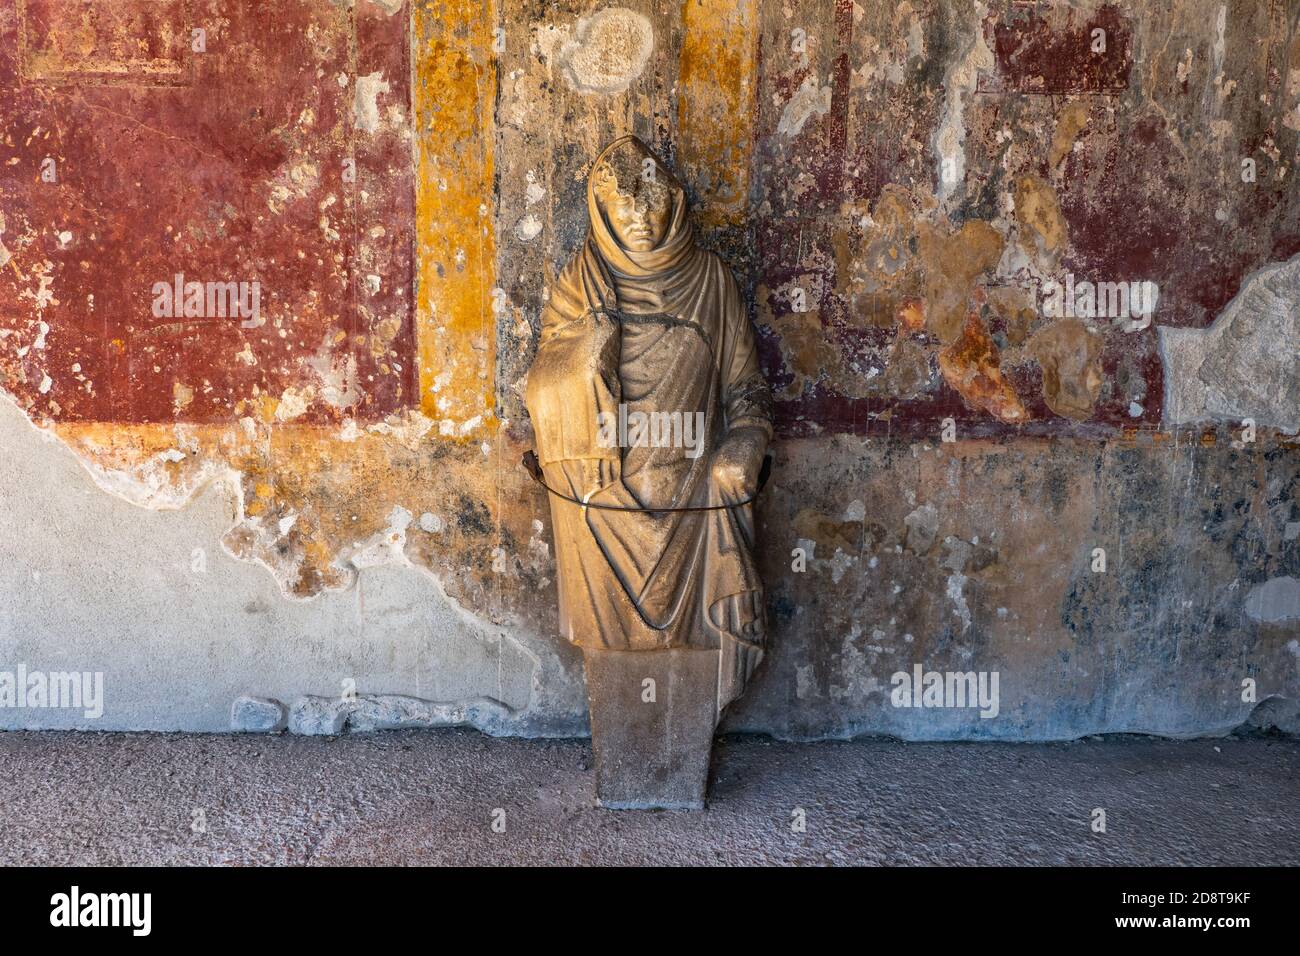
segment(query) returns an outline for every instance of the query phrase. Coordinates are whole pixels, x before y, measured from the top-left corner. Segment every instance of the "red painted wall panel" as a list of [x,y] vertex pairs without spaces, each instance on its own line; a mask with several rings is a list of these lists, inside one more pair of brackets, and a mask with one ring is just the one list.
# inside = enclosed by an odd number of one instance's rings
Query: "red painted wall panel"
[[[412,404],[416,369],[411,297],[413,214],[407,8],[360,0],[353,10],[312,0],[0,0],[0,376],[37,417],[70,420],[222,422],[269,411],[263,396],[295,395],[280,414],[307,407],[299,421],[379,417]],[[207,313],[162,315],[155,286],[181,274],[187,282],[242,283],[257,283],[258,317],[244,320]]]

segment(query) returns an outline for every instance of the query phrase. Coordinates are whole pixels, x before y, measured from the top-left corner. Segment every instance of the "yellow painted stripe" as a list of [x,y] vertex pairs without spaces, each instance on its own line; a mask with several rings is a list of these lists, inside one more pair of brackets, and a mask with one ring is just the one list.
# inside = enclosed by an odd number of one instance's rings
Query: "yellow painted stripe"
[[496,17],[496,0],[434,0],[415,4],[414,104],[416,123],[417,334],[422,412],[440,423],[439,433],[470,439],[495,426],[494,405],[495,333],[491,292],[496,280],[493,183],[494,106],[497,78],[492,46]]
[[684,32],[680,71],[679,128],[678,153],[685,176],[701,197],[700,215],[707,226],[739,225],[745,220],[756,86],[757,21],[755,0],[683,0],[682,16]]

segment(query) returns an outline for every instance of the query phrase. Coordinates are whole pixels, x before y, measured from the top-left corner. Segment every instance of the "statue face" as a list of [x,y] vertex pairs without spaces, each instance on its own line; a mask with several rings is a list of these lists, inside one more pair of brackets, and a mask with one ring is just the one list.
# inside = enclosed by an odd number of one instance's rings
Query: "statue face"
[[666,235],[672,212],[672,194],[661,181],[647,180],[638,175],[628,175],[617,169],[601,170],[595,186],[596,198],[614,236],[625,249],[636,252],[645,252],[656,248]]
[[630,195],[610,189],[604,197],[598,196],[607,221],[615,237],[623,247],[631,251],[643,252],[652,250],[661,242],[667,231],[672,206],[665,196],[650,197]]

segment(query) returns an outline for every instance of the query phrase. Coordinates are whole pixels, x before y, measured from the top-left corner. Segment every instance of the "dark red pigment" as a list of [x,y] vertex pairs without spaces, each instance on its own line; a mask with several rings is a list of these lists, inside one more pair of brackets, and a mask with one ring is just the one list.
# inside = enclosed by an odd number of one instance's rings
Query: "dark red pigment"
[[[240,401],[320,382],[308,359],[344,372],[353,359],[356,402],[344,412],[318,400],[300,421],[329,420],[346,413],[370,420],[416,404],[416,361],[411,306],[414,199],[409,143],[389,127],[367,134],[352,122],[357,78],[379,71],[390,87],[379,106],[396,103],[409,115],[409,44],[406,12],[387,17],[379,5],[290,2],[270,6],[225,0],[190,6],[176,0],[0,0],[0,134],[18,163],[4,167],[0,182],[11,261],[0,273],[0,326],[28,341],[41,318],[51,327],[43,350],[4,348],[0,368],[7,389],[40,418],[129,422],[230,422]],[[155,318],[153,286],[179,274],[192,281],[258,281],[264,325],[246,330],[237,318]],[[275,185],[314,165],[317,179],[269,208]],[[52,300],[39,311],[31,297],[42,262],[50,262]],[[387,353],[372,356],[373,323],[401,323]],[[94,56],[88,57],[70,44],[89,8],[94,28]],[[189,28],[209,23],[205,52],[193,52]],[[172,402],[176,381],[193,390],[193,399],[179,411]],[[42,182],[39,169],[46,156],[57,161],[57,183]],[[378,295],[363,287],[368,273],[382,276]],[[348,159],[355,160],[355,183],[343,177]],[[327,239],[322,214],[340,237]],[[256,364],[236,358],[247,347]],[[54,387],[39,391],[44,374]]]

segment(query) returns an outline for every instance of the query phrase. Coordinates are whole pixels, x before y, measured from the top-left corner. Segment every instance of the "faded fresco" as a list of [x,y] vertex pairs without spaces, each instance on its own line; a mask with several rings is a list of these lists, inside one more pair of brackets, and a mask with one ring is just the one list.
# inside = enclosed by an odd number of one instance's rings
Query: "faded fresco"
[[[275,598],[295,617],[257,652],[292,660],[321,615],[376,567],[410,569],[463,627],[503,634],[494,664],[458,652],[446,668],[497,668],[510,692],[401,690],[366,668],[401,656],[427,622],[372,620],[361,657],[345,661],[364,702],[331,706],[336,665],[322,655],[295,688],[238,678],[251,696],[311,698],[300,728],[468,722],[496,732],[565,733],[583,729],[580,658],[559,637],[549,507],[518,463],[534,441],[522,394],[550,287],[586,234],[585,179],[602,145],[636,134],[682,175],[701,240],[736,269],[775,402],[776,469],[758,510],[771,651],[729,726],[790,736],[1063,737],[1105,731],[1204,732],[1238,725],[1268,696],[1300,697],[1300,206],[1300,4],[1293,0],[1138,2],[980,0],[631,0],[617,5],[468,0],[0,0],[0,387],[19,414],[74,453],[101,495],[129,501],[141,524],[166,514],[173,530],[215,484],[231,501],[215,548],[275,581]],[[891,704],[891,675],[915,668],[1000,673],[999,715]],[[41,512],[60,484],[5,488],[6,509]],[[32,641],[14,610],[0,645],[34,657],[60,637]],[[218,639],[201,623],[165,642],[177,659]],[[21,568],[33,546],[10,532],[5,563]],[[245,618],[204,598],[225,635]],[[109,658],[128,643],[108,626],[94,647]],[[65,534],[52,547],[74,567],[79,546]]]

